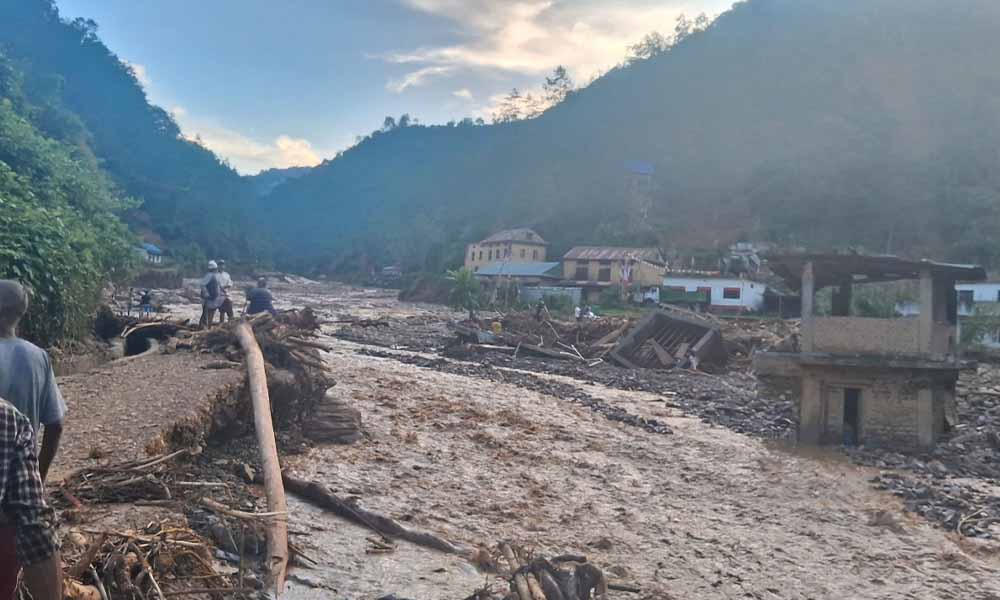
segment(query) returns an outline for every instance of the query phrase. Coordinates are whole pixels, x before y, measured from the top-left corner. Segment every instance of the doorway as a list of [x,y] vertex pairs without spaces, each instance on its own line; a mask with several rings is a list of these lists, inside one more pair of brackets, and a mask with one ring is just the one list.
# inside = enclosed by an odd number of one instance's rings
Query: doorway
[[847,446],[856,446],[860,441],[861,436],[860,421],[861,388],[844,388],[844,394],[843,427],[843,444]]

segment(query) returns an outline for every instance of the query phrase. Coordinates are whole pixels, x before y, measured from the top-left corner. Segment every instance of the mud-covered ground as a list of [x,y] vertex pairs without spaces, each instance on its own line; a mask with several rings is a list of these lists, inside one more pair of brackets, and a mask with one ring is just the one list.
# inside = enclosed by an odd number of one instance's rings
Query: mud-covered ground
[[[301,286],[275,290],[279,307],[308,303],[327,319],[420,319],[425,341],[347,340],[326,336],[333,350],[325,356],[339,391],[363,413],[365,439],[353,445],[318,447],[286,461],[298,474],[320,481],[371,509],[462,543],[489,546],[505,539],[549,553],[585,553],[615,580],[642,586],[643,594],[616,593],[611,598],[1000,598],[1000,558],[995,541],[960,537],[902,509],[901,499],[873,488],[869,480],[883,471],[854,464],[839,451],[796,452],[783,443],[744,435],[691,416],[681,399],[699,384],[715,395],[727,389],[709,376],[673,374],[658,381],[655,391],[614,389],[628,386],[531,369],[483,366],[440,357],[435,321],[459,316],[440,307],[400,304],[387,292],[356,290],[341,286]],[[294,540],[322,563],[316,569],[294,571],[289,598],[375,598],[391,593],[410,599],[462,598],[491,579],[462,560],[400,542],[393,554],[367,554],[371,533],[293,499],[290,506]],[[742,381],[725,379],[734,396],[748,393]],[[333,334],[343,325],[331,323],[323,331]],[[666,430],[644,427],[643,423],[664,424]],[[699,377],[715,383],[691,383]]]

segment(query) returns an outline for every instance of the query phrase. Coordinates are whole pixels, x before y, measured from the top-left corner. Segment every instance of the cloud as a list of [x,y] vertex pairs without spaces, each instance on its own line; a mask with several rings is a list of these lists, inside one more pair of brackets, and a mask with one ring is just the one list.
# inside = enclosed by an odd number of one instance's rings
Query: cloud
[[404,0],[412,9],[453,21],[465,41],[461,43],[420,48],[388,54],[382,57],[389,62],[482,71],[497,71],[538,76],[562,64],[579,81],[584,81],[620,62],[624,57],[628,46],[652,30],[671,31],[677,16],[685,14],[691,18],[702,12],[714,15],[730,6],[733,0],[635,0],[626,6],[601,0],[524,0],[505,2],[490,0]]
[[145,65],[138,63],[128,61],[124,61],[127,66],[131,69],[136,78],[143,87],[148,88],[152,83],[152,81],[148,74],[148,71]]
[[314,147],[309,140],[281,134],[269,141],[262,141],[218,124],[211,120],[194,118],[183,107],[175,106],[169,110],[180,125],[185,138],[198,141],[207,148],[226,160],[242,174],[252,174],[268,168],[282,168],[296,166],[314,166],[322,162],[322,155],[332,155]]
[[428,66],[406,74],[402,79],[390,81],[386,86],[388,90],[394,93],[402,93],[408,88],[422,85],[430,79],[447,75],[453,71],[455,67],[447,66]]
[[468,101],[473,101],[473,95],[468,88],[462,88],[452,92],[452,95],[458,98]]

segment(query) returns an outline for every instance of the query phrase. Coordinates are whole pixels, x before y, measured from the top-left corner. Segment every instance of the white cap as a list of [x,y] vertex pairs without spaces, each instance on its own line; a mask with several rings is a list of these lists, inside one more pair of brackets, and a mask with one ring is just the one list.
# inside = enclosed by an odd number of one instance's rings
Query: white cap
[[211,269],[217,269],[218,267],[217,263],[213,260],[210,260],[208,263],[208,268]]

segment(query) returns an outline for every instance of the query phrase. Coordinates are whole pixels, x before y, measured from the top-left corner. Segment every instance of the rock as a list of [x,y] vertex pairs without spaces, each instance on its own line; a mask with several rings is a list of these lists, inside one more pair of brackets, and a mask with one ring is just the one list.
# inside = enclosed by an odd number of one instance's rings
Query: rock
[[303,434],[312,441],[327,443],[349,444],[361,439],[361,412],[349,405],[347,398],[335,386],[328,389],[323,398],[317,406],[311,418],[303,424]]

